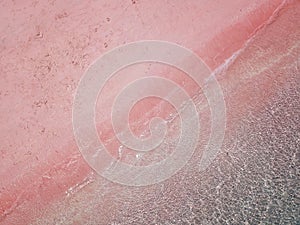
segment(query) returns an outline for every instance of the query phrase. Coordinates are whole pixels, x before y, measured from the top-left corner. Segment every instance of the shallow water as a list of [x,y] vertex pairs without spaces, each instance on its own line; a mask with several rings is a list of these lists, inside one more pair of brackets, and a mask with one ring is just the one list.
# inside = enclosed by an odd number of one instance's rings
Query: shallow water
[[[0,209],[0,224],[259,224],[299,224],[299,129],[300,55],[299,36],[300,6],[298,1],[256,1],[251,3],[240,0],[219,9],[217,0],[204,5],[194,2],[173,4],[159,0],[156,4],[140,1],[135,3],[117,2],[106,4],[102,1],[76,4],[71,7],[67,3],[47,2],[34,3],[30,1],[17,5],[7,2],[2,3],[7,12],[2,14],[1,21],[13,18],[3,30],[1,65],[1,124]],[[99,100],[96,121],[99,135],[111,150],[112,155],[128,163],[142,165],[168,157],[176,145],[179,128],[178,118],[172,108],[153,100],[140,105],[133,113],[132,119],[135,132],[143,137],[149,134],[147,126],[151,116],[161,115],[168,119],[169,133],[163,144],[151,154],[139,155],[125,148],[116,140],[111,128],[107,123],[107,110],[113,96],[123,84],[135,78],[156,74],[172,79],[188,89],[198,109],[202,132],[194,155],[184,168],[170,178],[160,183],[144,187],[128,187],[108,181],[91,169],[79,152],[73,137],[71,115],[72,101],[78,82],[88,65],[103,52],[122,43],[147,38],[162,39],[178,43],[190,48],[202,57],[218,80],[222,88],[226,105],[226,132],[222,148],[216,158],[206,170],[201,170],[200,161],[209,136],[210,111],[202,91],[177,71],[159,66],[142,65],[123,73],[132,75],[120,80],[116,79],[108,83],[103,102]],[[158,8],[163,8],[167,17],[159,16],[160,22],[152,16]],[[175,12],[183,12],[182,19],[178,20]],[[185,32],[186,24],[191,24],[191,32]],[[204,23],[195,22],[200,14]],[[95,16],[101,12],[101,22]]]

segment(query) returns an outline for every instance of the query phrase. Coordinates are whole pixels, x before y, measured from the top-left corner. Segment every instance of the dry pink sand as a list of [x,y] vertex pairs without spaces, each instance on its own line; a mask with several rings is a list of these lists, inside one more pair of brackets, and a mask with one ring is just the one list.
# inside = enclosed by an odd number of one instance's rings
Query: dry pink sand
[[[225,139],[235,132],[237,122],[251,113],[256,113],[264,106],[264,102],[286,83],[289,66],[299,59],[299,36],[300,6],[298,1],[264,0],[209,1],[205,0],[183,1],[117,1],[24,1],[2,1],[0,10],[1,38],[1,59],[0,63],[1,79],[0,99],[1,103],[0,118],[1,129],[0,136],[0,224],[23,224],[34,223],[48,224],[60,223],[55,208],[66,204],[66,198],[79,199],[75,202],[84,210],[83,202],[92,197],[90,193],[106,192],[111,188],[110,196],[126,187],[120,187],[106,181],[94,173],[82,157],[73,138],[72,123],[72,103],[78,82],[89,65],[103,53],[122,44],[140,40],[163,40],[177,43],[194,51],[204,60],[211,70],[216,70],[218,79],[224,92],[227,109],[227,126]],[[119,88],[130,80],[156,73],[180,83],[185,82],[191,94],[196,93],[198,89],[184,75],[159,66],[154,66],[145,72],[148,65],[141,65],[136,72],[121,79],[115,78],[108,84],[103,102],[98,102],[97,126],[101,138],[108,142],[114,135],[107,119],[109,114],[109,105]],[[132,121],[144,121],[149,118],[144,113],[158,106],[157,100],[151,100],[136,108],[131,117]],[[111,197],[99,199],[99,204],[108,208],[103,209],[95,224],[108,224],[110,213],[118,208],[111,203]],[[72,220],[74,215],[67,212],[73,207],[62,207],[69,222],[62,224],[82,224],[86,221],[85,214],[76,213],[76,219]],[[111,141],[108,145],[112,154],[117,154],[117,141]],[[139,123],[136,128],[137,132],[147,129]],[[170,109],[166,105],[161,114],[168,114]],[[107,184],[101,187],[92,184],[96,181]],[[204,114],[210,114],[206,108]]]

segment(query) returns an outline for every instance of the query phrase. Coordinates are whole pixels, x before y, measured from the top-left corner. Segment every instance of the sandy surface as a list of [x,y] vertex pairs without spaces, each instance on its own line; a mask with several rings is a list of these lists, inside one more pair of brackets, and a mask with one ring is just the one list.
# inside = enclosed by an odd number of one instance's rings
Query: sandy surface
[[[299,39],[300,6],[298,1],[229,1],[227,5],[221,1],[178,1],[75,1],[69,2],[43,1],[1,2],[0,22],[1,26],[0,97],[1,104],[0,117],[1,130],[0,135],[0,224],[244,224],[296,224],[299,219],[299,160],[299,61],[300,52]],[[72,123],[72,103],[78,82],[87,68],[97,57],[118,45],[144,39],[156,39],[174,42],[195,51],[216,74],[224,93],[227,113],[227,124],[224,144],[217,158],[206,171],[199,172],[199,162],[207,137],[203,135],[193,158],[180,172],[165,182],[142,188],[125,187],[108,181],[95,173],[83,159],[73,138]],[[161,66],[145,64],[133,69],[121,72],[122,76],[111,80],[97,106],[97,126],[100,138],[105,142],[113,155],[118,155],[119,143],[113,139],[114,134],[108,120],[110,102],[121,87],[132,79],[155,74],[171,79],[187,88],[190,94],[195,96],[202,120],[204,132],[208,130],[209,110],[206,103],[202,101],[203,93],[180,72]],[[157,99],[145,103],[136,108],[130,120],[137,123],[135,128],[137,133],[147,129],[144,123],[153,115],[144,113],[157,108]],[[166,105],[160,111],[154,110],[154,115],[167,115],[173,110]],[[124,151],[130,157],[130,151]]]

